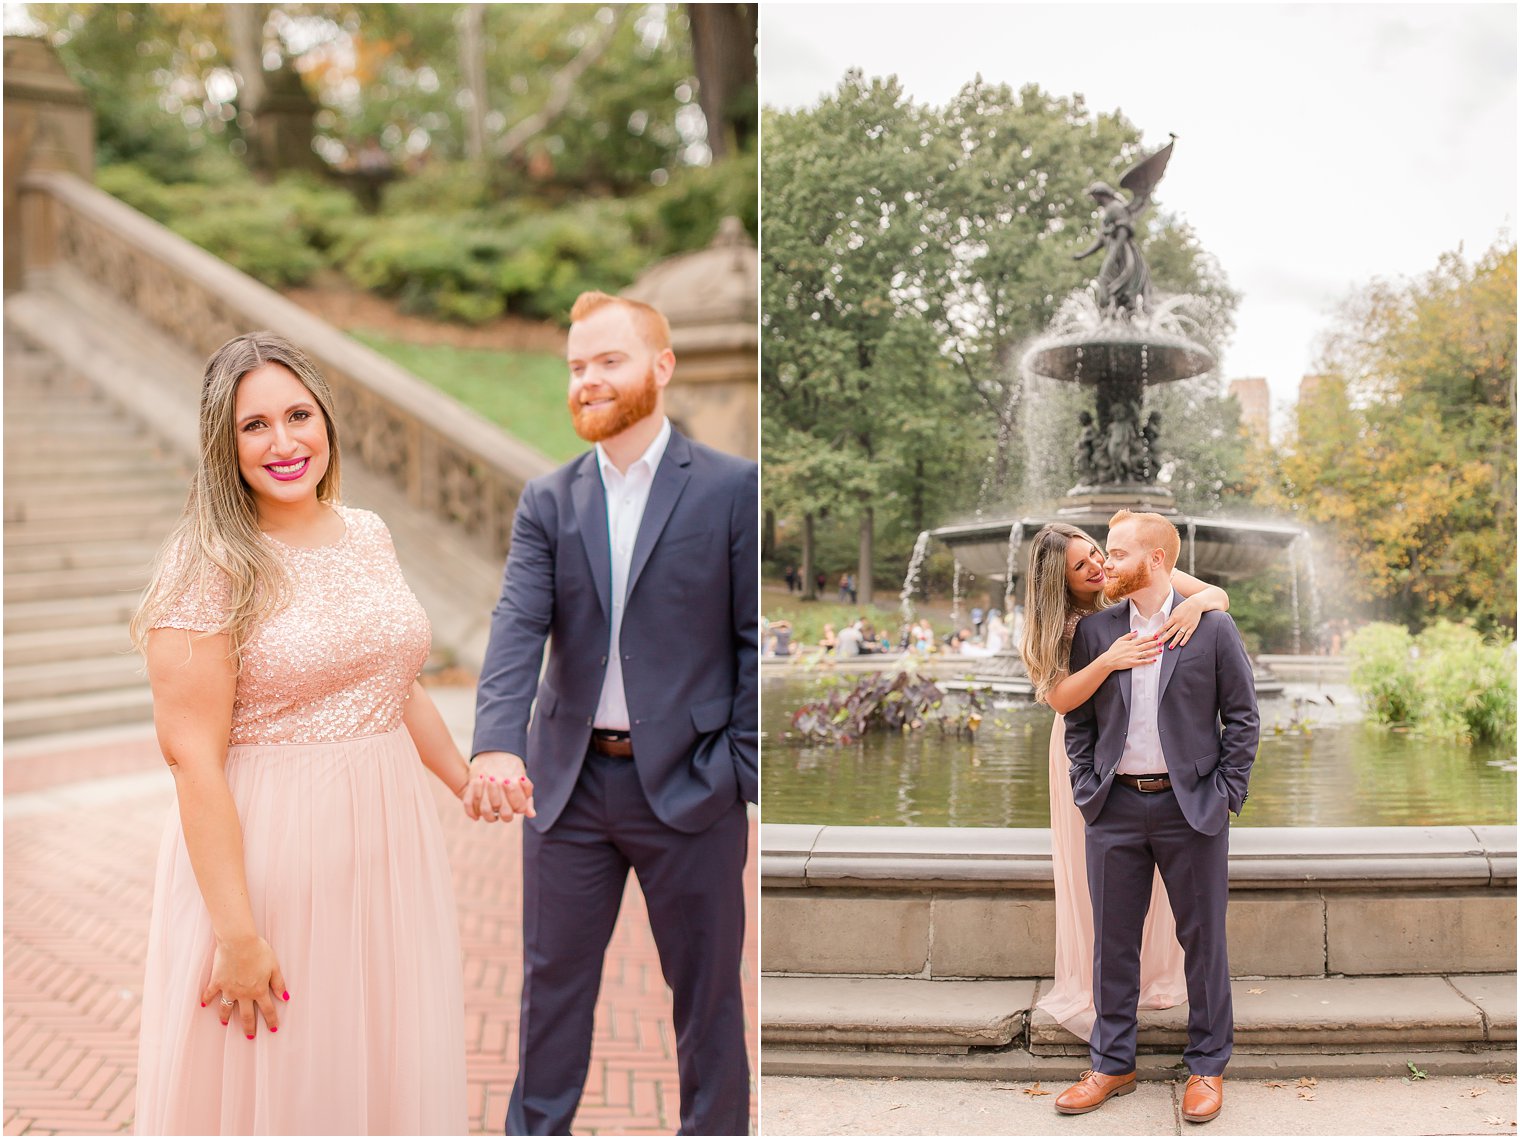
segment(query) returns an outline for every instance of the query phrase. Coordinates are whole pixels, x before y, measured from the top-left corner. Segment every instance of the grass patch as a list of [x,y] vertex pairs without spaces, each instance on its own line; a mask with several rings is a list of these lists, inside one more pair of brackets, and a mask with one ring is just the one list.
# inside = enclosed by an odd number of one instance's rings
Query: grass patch
[[485,349],[466,349],[443,345],[423,345],[397,340],[368,330],[350,332],[351,336],[410,371],[557,462],[564,462],[587,449],[588,444],[574,433],[566,403],[567,375],[564,359],[554,354]]
[[896,640],[901,622],[900,606],[894,604],[856,605],[840,604],[832,600],[805,602],[795,593],[789,596],[783,588],[766,587],[762,591],[763,614],[771,621],[786,619],[793,627],[792,642],[814,648],[820,640],[825,622],[832,624],[836,630],[865,614],[879,633],[885,629]]

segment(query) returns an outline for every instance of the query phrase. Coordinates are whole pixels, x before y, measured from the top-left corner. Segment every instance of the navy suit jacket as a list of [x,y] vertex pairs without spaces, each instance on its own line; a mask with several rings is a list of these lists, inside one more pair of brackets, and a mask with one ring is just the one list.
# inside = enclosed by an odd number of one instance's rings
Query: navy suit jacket
[[[623,674],[636,767],[654,814],[675,830],[694,834],[707,828],[739,799],[757,801],[758,679],[757,465],[696,443],[673,430],[653,482],[633,550],[620,638]],[[577,784],[604,679],[611,636],[611,560],[605,494],[594,449],[526,485],[515,516],[510,549],[479,685],[472,754],[499,750],[523,756],[535,785],[536,831],[552,828]]]
[[[1234,622],[1226,613],[1207,611],[1184,648],[1163,650],[1159,688],[1158,727],[1167,770],[1181,809],[1190,826],[1203,835],[1216,835],[1227,825],[1229,811],[1239,814],[1247,797],[1249,776],[1259,741],[1259,720],[1251,666]],[[1108,796],[1127,736],[1132,682],[1131,669],[1113,671],[1089,699],[1066,717],[1065,736],[1075,803],[1089,825],[1097,821]],[[1121,603],[1080,620],[1073,638],[1069,671],[1078,672],[1129,630],[1129,604]],[[1174,590],[1173,607],[1183,600]]]

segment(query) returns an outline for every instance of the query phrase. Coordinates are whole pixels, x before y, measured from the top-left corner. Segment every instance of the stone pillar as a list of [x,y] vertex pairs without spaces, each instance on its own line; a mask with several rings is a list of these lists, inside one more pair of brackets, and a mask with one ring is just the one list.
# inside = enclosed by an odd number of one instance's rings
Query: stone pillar
[[7,35],[4,39],[4,169],[3,186],[4,218],[4,292],[9,293],[22,288],[25,266],[29,264],[27,239],[39,236],[22,224],[21,179],[30,170],[66,170],[92,180],[94,168],[94,117],[83,89],[69,77],[54,49],[42,38]]
[[657,307],[670,321],[677,366],[666,396],[666,409],[673,423],[690,437],[717,449],[752,459],[758,458],[758,254],[738,218],[724,218],[716,237],[707,249],[670,258],[647,270],[623,295]]
[[263,74],[264,86],[256,104],[248,106],[249,120],[246,126],[250,166],[262,178],[270,178],[285,171],[320,171],[324,166],[313,150],[314,120],[318,108],[294,68],[288,63],[279,70]]

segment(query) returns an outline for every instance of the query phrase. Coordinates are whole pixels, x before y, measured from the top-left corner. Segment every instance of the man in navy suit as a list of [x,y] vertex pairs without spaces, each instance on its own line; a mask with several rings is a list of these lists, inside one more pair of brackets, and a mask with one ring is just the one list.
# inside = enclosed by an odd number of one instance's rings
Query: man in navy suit
[[693,442],[671,429],[662,400],[675,366],[666,319],[646,304],[589,292],[576,300],[568,339],[569,403],[577,432],[595,448],[523,489],[478,691],[468,812],[490,819],[524,815],[523,977],[518,1072],[505,1121],[508,1135],[569,1134],[589,1066],[593,1020],[603,963],[630,867],[638,874],[666,981],[673,993],[680,1086],[681,1135],[745,1135],[749,1125],[749,1079],[740,978],[748,824],[744,802],[757,800],[757,466]]
[[[1189,1009],[1186,1061],[1190,1074],[1181,1108],[1185,1120],[1202,1123],[1216,1117],[1223,1103],[1223,1072],[1232,1052],[1233,1022],[1225,923],[1228,894],[1228,815],[1242,810],[1260,734],[1251,667],[1235,624],[1225,613],[1207,612],[1189,641],[1152,664],[1114,672],[1066,719],[1066,741],[1074,799],[1086,822],[1086,854],[1094,923],[1094,1027],[1090,1040],[1091,1072],[1055,1100],[1057,1111],[1079,1115],[1134,1089],[1140,950],[1154,870],[1159,867],[1176,919],[1178,937],[1184,950]],[[1120,511],[1109,523],[1106,596],[1121,602],[1081,620],[1074,635],[1069,668],[1075,674],[1131,630],[1143,636],[1158,631],[1181,598],[1169,585],[1181,543],[1174,525],[1160,514]]]

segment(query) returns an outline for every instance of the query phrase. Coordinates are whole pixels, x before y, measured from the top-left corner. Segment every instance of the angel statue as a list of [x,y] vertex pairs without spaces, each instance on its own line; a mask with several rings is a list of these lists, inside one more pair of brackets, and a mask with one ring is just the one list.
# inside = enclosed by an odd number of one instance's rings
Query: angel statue
[[1149,205],[1152,193],[1162,177],[1177,136],[1171,135],[1173,141],[1129,169],[1120,180],[1120,187],[1132,193],[1128,203],[1111,187],[1100,181],[1091,185],[1087,192],[1101,207],[1101,231],[1093,245],[1073,258],[1081,260],[1102,249],[1107,251],[1096,281],[1098,306],[1105,316],[1116,316],[1121,310],[1131,314],[1145,309],[1150,300],[1150,282],[1148,268],[1136,241],[1136,221]]

